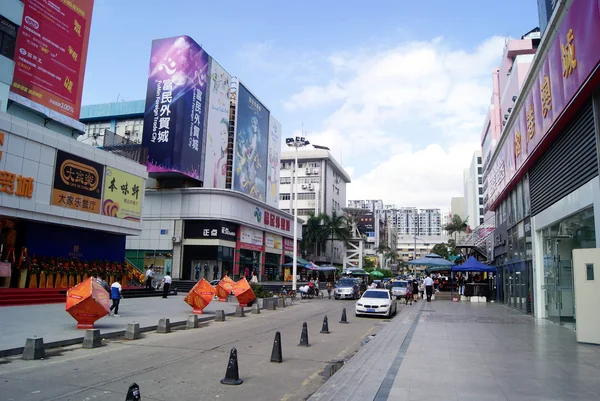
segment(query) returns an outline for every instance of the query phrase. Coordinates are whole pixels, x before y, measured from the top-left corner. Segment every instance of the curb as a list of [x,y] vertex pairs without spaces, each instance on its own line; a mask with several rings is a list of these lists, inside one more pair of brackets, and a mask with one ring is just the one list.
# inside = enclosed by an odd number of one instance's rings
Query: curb
[[[46,350],[54,348],[64,347],[83,343],[84,336],[51,342],[43,343]],[[23,353],[24,347],[15,348],[0,350],[0,358],[19,355]],[[112,331],[105,334],[101,332],[102,339],[111,339],[125,336],[126,330],[120,330],[118,331]],[[156,331],[158,325],[153,325],[151,326],[141,327],[139,332],[146,333],[144,332]],[[171,327],[175,327],[186,326],[187,320],[171,322]],[[203,316],[198,319],[199,323],[211,321],[215,319],[215,316]],[[225,316],[235,317],[235,312],[225,313]]]

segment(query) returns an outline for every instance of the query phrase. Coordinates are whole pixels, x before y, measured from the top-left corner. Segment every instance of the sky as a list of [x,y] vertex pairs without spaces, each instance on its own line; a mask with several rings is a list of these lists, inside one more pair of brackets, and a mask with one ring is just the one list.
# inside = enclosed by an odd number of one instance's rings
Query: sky
[[303,135],[312,143],[329,147],[332,154],[351,176],[352,182],[347,188],[347,199],[382,199],[387,205],[449,208],[451,197],[463,195],[463,170],[469,166],[473,152],[480,148],[480,139],[491,96],[492,70],[499,64],[506,38],[517,38],[539,25],[536,0],[375,0],[368,2],[353,0],[306,0],[299,2],[275,0],[232,0],[225,3],[200,0],[159,2],[155,0],[95,0],[83,95],[83,105],[144,99],[146,89],[151,40],[186,34],[195,40],[232,75],[239,78],[283,125],[283,137]]

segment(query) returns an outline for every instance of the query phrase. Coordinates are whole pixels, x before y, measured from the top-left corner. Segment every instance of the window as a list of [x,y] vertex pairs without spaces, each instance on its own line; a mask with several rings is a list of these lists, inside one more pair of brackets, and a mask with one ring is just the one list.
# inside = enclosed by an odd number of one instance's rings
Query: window
[[15,49],[17,33],[18,27],[8,20],[1,16],[0,17],[0,54],[10,59],[10,60],[14,60]]
[[483,173],[482,168],[483,167],[478,167],[478,174],[481,175]]
[[480,225],[484,223],[484,218],[482,217],[480,217],[479,222]]
[[477,164],[481,165],[482,163],[482,157],[477,157]]
[[281,177],[280,180],[280,184],[291,184],[291,177]]
[[478,177],[478,183],[480,186],[483,182],[483,181],[482,177]]
[[478,193],[481,195],[483,195],[483,188],[481,187],[479,188],[478,189]]
[[281,193],[280,196],[280,200],[290,200],[290,194],[288,193]]
[[484,198],[479,197],[479,205],[483,205],[484,204],[483,199]]
[[479,214],[482,215],[484,214],[484,212],[483,208],[480,208],[479,210]]
[[314,192],[311,192],[307,193],[298,193],[298,199],[301,200],[314,200],[315,198],[315,194]]

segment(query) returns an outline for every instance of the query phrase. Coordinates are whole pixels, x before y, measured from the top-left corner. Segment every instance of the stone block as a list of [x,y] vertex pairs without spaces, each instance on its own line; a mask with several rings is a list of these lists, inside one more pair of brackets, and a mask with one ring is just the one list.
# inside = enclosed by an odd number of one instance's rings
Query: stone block
[[267,303],[267,310],[271,310],[273,311],[277,309],[277,304],[275,300],[272,300]]
[[257,303],[256,303],[252,305],[252,308],[251,313],[254,314],[260,314],[260,309],[261,309]]
[[141,337],[141,332],[139,323],[129,323],[126,330],[125,335],[125,339],[132,340],[140,339]]
[[171,331],[170,319],[168,318],[160,318],[158,324],[157,329],[157,333],[170,333]]
[[224,322],[225,320],[225,315],[224,310],[216,310],[215,313],[215,321],[218,322]]
[[286,306],[286,302],[285,298],[278,298],[277,302],[277,306],[280,308],[284,308]]
[[82,347],[85,348],[96,348],[101,346],[102,344],[102,340],[101,336],[100,331],[99,329],[89,329],[87,330],[86,330]]
[[199,323],[198,316],[196,315],[189,315],[186,324],[186,329],[192,329],[197,328],[199,327]]
[[245,312],[244,307],[240,306],[237,306],[236,309],[235,313],[235,317],[245,317]]
[[41,359],[45,357],[45,348],[43,338],[34,337],[30,338],[27,338],[22,355],[22,359],[27,360],[34,360]]

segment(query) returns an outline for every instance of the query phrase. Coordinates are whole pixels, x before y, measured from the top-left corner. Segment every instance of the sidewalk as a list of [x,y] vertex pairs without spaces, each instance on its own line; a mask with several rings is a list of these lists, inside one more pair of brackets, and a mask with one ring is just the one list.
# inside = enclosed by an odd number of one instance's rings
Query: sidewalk
[[[43,337],[45,343],[73,340],[84,336],[85,330],[77,330],[76,322],[65,310],[65,304],[45,304],[47,305],[13,306],[0,308],[0,356],[6,354],[7,350],[23,347],[27,337],[35,336]],[[102,335],[124,331],[129,323],[135,322],[140,323],[140,328],[156,326],[160,317],[170,318],[171,324],[182,321],[186,321],[191,312],[192,308],[184,302],[185,295],[177,295],[164,299],[160,297],[122,299],[119,309],[120,317],[111,317],[107,316],[95,322],[95,328],[100,329]],[[213,300],[199,317],[208,316],[214,316],[215,310],[222,309],[226,314],[235,312],[237,303],[220,302]]]
[[500,304],[438,301],[429,304],[422,302],[407,308],[358,353],[316,393],[310,400],[421,400],[425,399],[510,401],[515,400],[600,400],[600,346],[577,344],[574,331],[514,311]]

